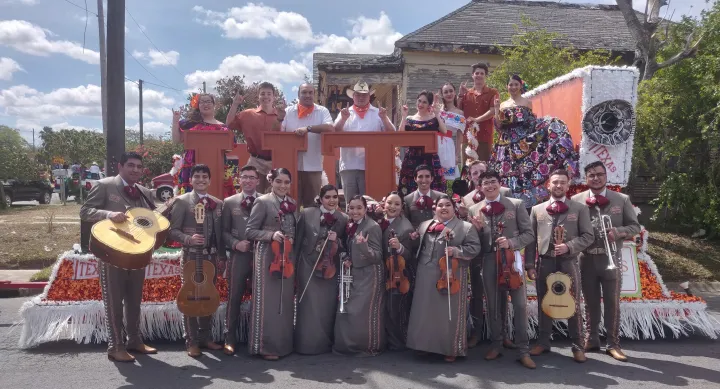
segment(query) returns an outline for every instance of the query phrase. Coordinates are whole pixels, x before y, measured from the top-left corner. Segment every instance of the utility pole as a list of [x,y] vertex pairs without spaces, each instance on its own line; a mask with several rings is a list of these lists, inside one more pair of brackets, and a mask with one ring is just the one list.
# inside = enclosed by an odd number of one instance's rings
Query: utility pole
[[207,82],[203,81],[203,93],[207,93],[206,90],[206,83]]
[[33,151],[34,153],[36,149],[35,146],[35,131],[33,127],[32,131],[33,137]]
[[106,139],[107,159],[106,171],[107,176],[114,176],[118,174],[117,165],[122,154],[125,150],[125,89],[124,85],[125,63],[125,31],[125,0],[108,1],[107,22],[107,119],[108,126]]
[[142,147],[143,143],[143,80],[139,79],[138,87],[139,89],[139,128],[140,144]]
[[106,74],[107,66],[106,41],[105,30],[104,11],[103,0],[97,0],[98,17],[99,37],[100,61],[101,83],[101,95],[102,113],[103,135],[107,138],[107,72]]

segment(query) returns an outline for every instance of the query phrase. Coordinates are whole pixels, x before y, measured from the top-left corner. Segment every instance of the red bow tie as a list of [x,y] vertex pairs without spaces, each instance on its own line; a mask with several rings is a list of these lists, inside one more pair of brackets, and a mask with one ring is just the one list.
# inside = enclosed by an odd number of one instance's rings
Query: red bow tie
[[383,231],[384,231],[388,228],[390,223],[388,219],[384,218],[381,218],[378,223]]
[[499,215],[503,213],[505,209],[504,205],[498,201],[494,201],[486,204],[486,206],[482,208],[482,212],[487,216],[495,216]]
[[442,223],[438,222],[433,222],[435,223],[428,228],[428,232],[433,232],[438,233],[444,231],[445,227],[446,226]]
[[568,211],[568,206],[563,202],[557,201],[553,201],[546,209],[549,215],[553,216],[557,214],[562,214]]
[[244,206],[242,207],[248,210],[252,208],[253,204],[254,204],[255,198],[254,196],[248,196],[242,201],[241,205]]
[[482,201],[485,197],[483,193],[478,190],[473,196],[472,200],[477,204],[478,203]]
[[213,210],[215,209],[217,205],[215,201],[210,198],[206,196],[200,200],[204,205],[206,209]]
[[334,213],[328,212],[324,213],[322,213],[321,218],[321,225],[330,226],[334,225],[336,219],[333,214]]
[[586,203],[589,207],[593,207],[597,205],[602,208],[609,204],[609,200],[604,196],[600,195],[596,195],[593,197],[589,197],[586,199]]
[[351,222],[346,225],[346,234],[348,238],[349,238],[353,237],[357,230],[358,226],[358,224],[354,222]]
[[427,210],[431,209],[434,204],[432,198],[426,195],[420,195],[415,204],[417,208],[423,210]]
[[125,193],[132,199],[136,200],[140,198],[140,193],[138,188],[133,185],[133,186],[126,185],[124,188]]

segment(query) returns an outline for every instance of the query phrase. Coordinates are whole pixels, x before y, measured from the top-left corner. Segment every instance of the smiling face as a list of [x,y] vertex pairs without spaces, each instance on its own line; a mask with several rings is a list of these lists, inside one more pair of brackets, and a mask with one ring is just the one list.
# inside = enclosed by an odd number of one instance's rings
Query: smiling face
[[261,88],[258,92],[258,99],[260,104],[265,106],[272,105],[273,105],[275,101],[275,97],[274,90],[270,88]]
[[279,174],[272,182],[272,189],[276,196],[283,198],[286,195],[290,188],[291,181],[289,176],[285,174]]
[[253,170],[247,170],[241,171],[240,180],[240,184],[242,188],[243,192],[250,194],[254,193],[259,183],[259,178],[257,172]]
[[309,107],[313,106],[314,102],[314,95],[315,91],[312,85],[304,84],[299,87],[298,94],[300,104],[304,106]]
[[198,192],[203,194],[207,192],[208,187],[210,183],[210,178],[207,172],[196,171],[193,174],[190,182],[194,190]]
[[455,216],[454,206],[451,200],[447,198],[441,198],[437,203],[435,209],[435,217],[441,222],[445,222],[451,219]]
[[366,213],[366,208],[362,200],[358,199],[353,199],[348,206],[348,213],[354,222],[358,222],[364,218]]
[[492,200],[495,200],[499,193],[500,183],[496,177],[486,177],[482,179],[481,186],[481,190],[485,197]]
[[456,93],[452,85],[447,84],[443,86],[441,90],[444,103],[446,103],[453,102],[455,98],[456,94]]
[[472,77],[473,80],[476,85],[484,85],[486,81],[486,77],[487,75],[484,69],[480,68],[476,68],[473,72]]
[[364,107],[368,105],[370,100],[370,94],[368,93],[364,93],[354,92],[353,95],[353,99],[354,105],[358,106],[359,107]]
[[488,166],[483,163],[477,163],[470,168],[470,171],[471,179],[475,186],[480,186],[479,179],[480,175],[485,172],[487,171],[487,167]]
[[402,211],[402,200],[399,195],[395,194],[391,194],[386,198],[385,203],[386,218],[395,218],[399,216]]
[[515,79],[511,78],[508,83],[507,85],[507,89],[510,94],[514,96],[521,94],[522,90],[522,84],[518,81]]
[[563,174],[554,174],[549,178],[547,186],[552,196],[556,199],[560,199],[565,196],[569,188],[569,182],[568,177]]
[[607,180],[607,175],[605,170],[603,166],[598,166],[590,169],[586,172],[586,176],[587,184],[590,189],[601,191],[606,186]]
[[333,211],[337,208],[339,196],[337,191],[333,190],[328,190],[321,198],[321,203],[323,207],[329,211]]
[[209,95],[200,95],[198,102],[198,108],[201,113],[205,116],[214,114],[214,98]]
[[430,109],[430,104],[426,96],[421,94],[418,98],[416,103],[418,112],[426,112]]
[[416,173],[415,180],[418,186],[418,191],[425,193],[430,190],[430,186],[432,182],[433,178],[432,177],[432,173],[428,170],[420,170]]
[[143,165],[141,160],[134,158],[129,158],[124,165],[118,163],[118,174],[130,185],[136,183],[141,177],[143,173]]

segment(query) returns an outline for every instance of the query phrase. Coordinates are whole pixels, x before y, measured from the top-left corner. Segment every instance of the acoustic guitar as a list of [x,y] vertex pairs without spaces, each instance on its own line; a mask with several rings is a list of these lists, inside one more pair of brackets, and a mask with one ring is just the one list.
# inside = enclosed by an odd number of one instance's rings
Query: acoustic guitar
[[167,203],[153,210],[139,207],[129,208],[125,213],[127,219],[123,222],[118,223],[108,219],[103,220],[94,224],[91,229],[91,235],[89,243],[89,250],[98,258],[116,267],[128,270],[142,269],[151,262],[153,252],[159,248],[165,242],[169,232],[170,222],[163,214],[172,205],[174,198]]
[[[203,252],[198,254],[194,260],[190,260],[185,263],[183,267],[183,284],[176,298],[176,303],[179,311],[185,315],[191,317],[199,317],[210,316],[214,314],[219,306],[220,302],[220,295],[213,281],[216,277],[216,269],[212,262],[204,260],[203,255],[213,255],[215,250],[208,252],[206,247]],[[205,208],[202,203],[198,203],[195,207],[194,212],[197,224],[204,224],[203,233],[207,245],[208,239],[207,233],[209,220],[206,216],[205,212]]]
[[[546,281],[547,291],[542,301],[542,310],[545,314],[554,319],[568,319],[574,315],[576,310],[576,303],[574,297],[570,294],[572,283],[571,277],[565,273],[559,272],[555,272],[548,275]],[[565,234],[565,230],[563,226],[557,226],[554,230],[554,239],[555,245],[563,244]]]

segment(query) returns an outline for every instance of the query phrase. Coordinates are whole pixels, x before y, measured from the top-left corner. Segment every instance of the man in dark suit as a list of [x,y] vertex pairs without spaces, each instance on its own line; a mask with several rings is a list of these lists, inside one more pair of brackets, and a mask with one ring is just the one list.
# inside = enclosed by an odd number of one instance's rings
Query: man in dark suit
[[[144,344],[139,332],[140,311],[145,273],[145,269],[129,270],[118,268],[98,259],[98,265],[103,302],[105,310],[105,321],[108,333],[108,359],[120,362],[134,362],[136,358],[127,352],[132,351],[144,354],[155,354],[157,350]],[[143,173],[142,157],[134,152],[124,152],[120,159],[117,176],[101,179],[91,190],[86,201],[81,207],[80,214],[81,221],[94,223],[106,219],[119,223],[127,219],[125,211],[132,207],[154,208],[154,204],[150,204],[152,192],[137,183]],[[127,325],[123,326],[123,309]]]

